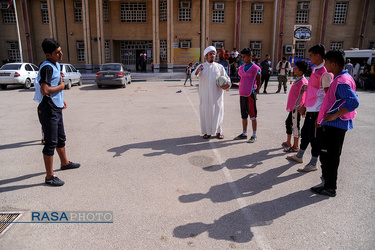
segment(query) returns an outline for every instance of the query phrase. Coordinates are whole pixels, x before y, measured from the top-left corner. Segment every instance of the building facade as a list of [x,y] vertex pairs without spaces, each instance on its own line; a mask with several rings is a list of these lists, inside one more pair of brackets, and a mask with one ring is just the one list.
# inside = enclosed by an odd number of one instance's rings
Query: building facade
[[308,49],[315,44],[322,43],[329,49],[333,48],[348,49],[352,48],[367,49],[375,46],[375,0],[312,0],[308,1],[290,0],[129,0],[11,0],[12,4],[7,0],[1,0],[2,21],[0,21],[0,28],[2,35],[0,39],[0,62],[6,60],[32,62],[38,65],[45,59],[41,46],[43,39],[47,37],[55,38],[61,45],[64,55],[63,61],[73,64],[80,69],[92,70],[107,62],[122,62],[133,71],[137,70],[139,54],[147,53],[148,69],[152,61],[157,72],[161,69],[172,71],[178,67],[174,62],[174,49],[179,48],[200,48],[200,62],[204,61],[203,51],[206,46],[213,45],[219,48],[223,45],[229,52],[236,48],[240,50],[245,47],[251,47],[261,59],[268,53],[274,65],[284,56],[289,56],[292,52],[292,48],[295,25],[311,25],[311,41],[296,41],[295,46],[295,56],[308,58]]

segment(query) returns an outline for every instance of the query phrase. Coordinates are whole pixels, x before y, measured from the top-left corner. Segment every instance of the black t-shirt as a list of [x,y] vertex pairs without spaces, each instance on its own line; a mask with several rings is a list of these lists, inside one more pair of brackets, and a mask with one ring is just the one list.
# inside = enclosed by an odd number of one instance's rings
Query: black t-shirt
[[[232,64],[234,62],[235,63],[236,62],[236,58],[229,57],[228,59],[229,63],[230,64]],[[235,66],[233,65],[231,65],[231,66]]]
[[[45,66],[41,68],[39,73],[41,77],[39,83],[42,84],[44,83],[48,85],[49,86],[51,86],[52,77],[53,73],[53,68],[49,65],[45,65]],[[40,108],[44,109],[48,109],[58,111],[62,109],[60,108],[58,108],[53,102],[49,95],[45,95],[47,96],[43,96],[42,102],[40,104]]]
[[270,64],[268,60],[264,60],[264,62],[263,60],[260,66],[262,67],[262,74],[267,75],[271,74],[270,73],[270,69],[269,71],[270,67]]
[[42,67],[39,73],[41,77],[39,82],[40,84],[45,83],[50,86],[51,86],[52,77],[53,73],[53,68],[49,65],[44,65],[46,66]]

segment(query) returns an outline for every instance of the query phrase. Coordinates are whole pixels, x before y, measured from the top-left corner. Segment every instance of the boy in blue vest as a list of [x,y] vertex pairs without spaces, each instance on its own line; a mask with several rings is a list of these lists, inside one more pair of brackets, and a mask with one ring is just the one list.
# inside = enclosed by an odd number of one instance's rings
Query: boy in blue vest
[[61,186],[65,183],[53,174],[53,157],[55,148],[58,153],[61,163],[61,170],[79,168],[80,164],[70,162],[67,158],[65,148],[65,143],[66,139],[63,121],[62,110],[68,108],[63,98],[63,90],[65,85],[61,77],[59,60],[61,62],[63,54],[59,43],[52,39],[46,38],[41,44],[47,60],[42,63],[40,67],[39,73],[35,81],[35,91],[34,100],[39,103],[38,110],[38,115],[44,134],[44,138],[45,142],[43,150],[43,157],[46,170],[46,174],[45,183],[54,186]]
[[320,158],[324,182],[323,186],[314,187],[310,188],[312,192],[332,197],[336,196],[338,166],[339,168],[340,157],[345,136],[347,130],[353,129],[353,120],[356,114],[355,110],[359,105],[358,97],[355,91],[356,85],[354,80],[347,70],[344,70],[345,62],[345,57],[343,51],[337,50],[330,50],[325,56],[325,66],[328,72],[333,73],[334,77],[322,104],[318,115],[317,122],[322,127],[321,134],[321,147]]

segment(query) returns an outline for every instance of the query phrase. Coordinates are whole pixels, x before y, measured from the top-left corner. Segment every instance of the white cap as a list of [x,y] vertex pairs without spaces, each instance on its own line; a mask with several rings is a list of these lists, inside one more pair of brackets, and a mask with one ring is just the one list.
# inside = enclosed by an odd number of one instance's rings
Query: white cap
[[205,56],[211,51],[215,51],[215,54],[217,52],[215,47],[213,46],[208,46],[204,51],[204,56]]

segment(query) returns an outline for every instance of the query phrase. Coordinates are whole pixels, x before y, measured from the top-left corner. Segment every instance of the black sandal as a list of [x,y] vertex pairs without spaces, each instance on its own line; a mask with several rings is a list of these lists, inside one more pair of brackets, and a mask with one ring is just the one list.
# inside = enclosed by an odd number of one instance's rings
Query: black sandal
[[216,134],[218,139],[224,139],[224,135],[219,133]]
[[206,139],[208,139],[212,136],[210,135],[204,134],[203,138]]

